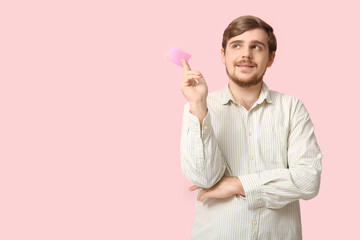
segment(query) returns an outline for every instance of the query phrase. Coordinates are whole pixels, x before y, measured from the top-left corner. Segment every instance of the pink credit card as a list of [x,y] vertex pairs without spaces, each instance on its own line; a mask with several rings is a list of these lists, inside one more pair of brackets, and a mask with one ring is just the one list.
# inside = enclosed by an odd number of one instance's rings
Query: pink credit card
[[186,60],[187,62],[190,59],[191,55],[181,50],[174,47],[171,47],[171,48],[167,54],[165,58],[176,64],[180,66],[181,67],[183,67],[181,61],[182,58]]

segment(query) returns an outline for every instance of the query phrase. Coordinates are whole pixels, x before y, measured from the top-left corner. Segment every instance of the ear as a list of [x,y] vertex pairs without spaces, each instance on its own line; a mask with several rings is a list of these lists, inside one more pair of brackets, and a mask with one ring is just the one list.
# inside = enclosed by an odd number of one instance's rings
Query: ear
[[223,64],[225,64],[225,52],[223,48],[221,50],[221,59]]
[[267,67],[271,67],[272,63],[273,64],[275,57],[275,52],[273,52],[271,58],[269,60]]

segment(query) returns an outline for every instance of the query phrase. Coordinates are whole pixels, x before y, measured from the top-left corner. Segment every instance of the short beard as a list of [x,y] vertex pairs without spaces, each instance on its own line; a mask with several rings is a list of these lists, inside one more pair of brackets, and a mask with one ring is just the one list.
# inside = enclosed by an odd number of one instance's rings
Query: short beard
[[[252,86],[254,86],[262,82],[263,81],[263,77],[266,71],[266,68],[263,74],[258,78],[257,79],[255,75],[255,77],[247,81],[243,81],[235,76],[235,74],[231,75],[230,75],[228,71],[227,66],[225,66],[226,72],[228,76],[234,83],[240,87],[244,88],[248,88]],[[234,71],[235,73],[235,70]]]

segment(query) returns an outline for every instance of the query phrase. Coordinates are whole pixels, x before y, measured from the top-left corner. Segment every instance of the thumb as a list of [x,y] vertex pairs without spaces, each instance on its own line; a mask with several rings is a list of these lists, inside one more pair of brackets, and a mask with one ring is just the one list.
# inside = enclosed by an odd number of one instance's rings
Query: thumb
[[205,192],[200,192],[198,196],[198,201],[202,202],[206,199],[210,197],[211,197],[211,192],[209,191],[203,191]]
[[195,185],[192,186],[188,189],[191,191],[193,191],[201,188]]

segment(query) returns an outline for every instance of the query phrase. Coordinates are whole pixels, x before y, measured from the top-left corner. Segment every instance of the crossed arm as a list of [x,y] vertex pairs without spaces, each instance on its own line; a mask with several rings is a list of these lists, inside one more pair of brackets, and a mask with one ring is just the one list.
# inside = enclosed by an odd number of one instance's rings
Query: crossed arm
[[214,185],[213,187],[209,188],[202,188],[195,185],[191,186],[188,190],[193,191],[198,189],[202,189],[199,193],[197,199],[198,201],[203,202],[205,199],[210,198],[227,198],[238,194],[243,196],[244,198],[245,194],[242,184],[238,177],[222,177],[219,182]]
[[[188,139],[186,135],[192,130],[187,126],[194,125],[196,129],[202,128],[202,122],[204,121],[205,126],[210,124],[210,119],[206,117],[208,113],[204,115],[200,120],[192,114],[190,114],[190,107],[188,103],[185,107],[184,112],[183,128],[181,145],[183,158],[182,163],[185,176],[195,184],[189,188],[190,191],[194,191],[200,189],[197,200],[202,202],[207,198],[227,198],[238,194],[245,196],[244,189],[239,178],[237,177],[227,177],[223,176],[225,168],[221,154],[216,144],[209,147],[214,149],[214,154],[210,154],[215,157],[212,161],[208,161],[209,165],[205,165],[193,163],[190,159],[192,155],[196,154],[196,150],[187,151],[186,148],[191,148],[191,146],[202,145],[202,138],[206,139],[213,136],[205,133],[203,136],[197,136],[196,139]],[[204,179],[213,179],[210,181],[205,181],[203,182],[195,180],[201,174],[206,175],[200,177]],[[184,154],[183,151],[189,152],[189,154]],[[201,148],[199,152],[203,152]],[[220,177],[222,178],[218,181],[217,181]],[[200,139],[201,143],[199,143]]]
[[[203,201],[207,198],[227,198],[238,194],[246,198],[249,209],[255,209],[263,206],[274,209],[280,208],[291,202],[301,199],[307,200],[316,196],[319,190],[321,169],[321,161],[322,155],[316,141],[314,134],[313,126],[305,108],[302,103],[298,103],[296,111],[297,115],[293,123],[289,136],[288,159],[288,169],[272,169],[250,174],[240,176],[224,177],[224,173],[226,166],[220,150],[217,145],[216,140],[212,131],[202,131],[202,135],[195,135],[195,131],[189,130],[188,126],[194,126],[188,121],[200,121],[194,116],[186,115],[190,114],[186,106],[184,111],[185,121],[183,127],[181,146],[182,155],[182,159],[181,163],[184,174],[194,185],[188,189],[192,191],[199,189],[203,189],[198,193],[198,200]],[[204,120],[203,125],[207,126],[211,126],[209,115]],[[192,146],[201,146],[203,142],[203,149]]]

